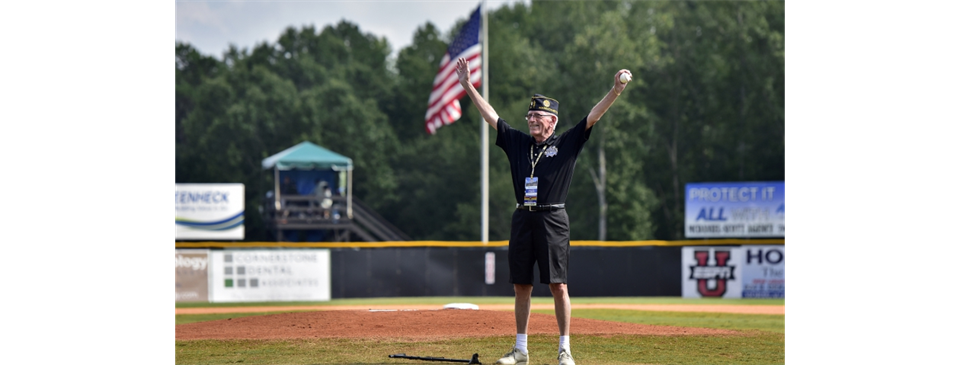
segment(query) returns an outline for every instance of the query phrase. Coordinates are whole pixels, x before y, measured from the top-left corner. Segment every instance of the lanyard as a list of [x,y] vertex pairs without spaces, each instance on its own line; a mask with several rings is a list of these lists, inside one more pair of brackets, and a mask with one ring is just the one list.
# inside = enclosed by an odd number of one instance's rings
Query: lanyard
[[530,160],[532,165],[530,178],[533,178],[536,165],[549,145],[544,146],[544,147],[537,156],[535,161],[533,155],[534,143],[532,143],[530,147]]

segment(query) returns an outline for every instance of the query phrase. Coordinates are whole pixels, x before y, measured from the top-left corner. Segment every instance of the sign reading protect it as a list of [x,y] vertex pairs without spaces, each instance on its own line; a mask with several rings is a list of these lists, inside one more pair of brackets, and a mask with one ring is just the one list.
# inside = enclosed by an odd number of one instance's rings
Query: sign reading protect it
[[244,240],[244,185],[239,183],[228,183],[226,184],[176,184],[176,228],[175,235],[176,239]]
[[686,184],[685,199],[685,238],[734,238],[785,237],[785,181],[772,181],[770,182],[732,182],[690,183]]

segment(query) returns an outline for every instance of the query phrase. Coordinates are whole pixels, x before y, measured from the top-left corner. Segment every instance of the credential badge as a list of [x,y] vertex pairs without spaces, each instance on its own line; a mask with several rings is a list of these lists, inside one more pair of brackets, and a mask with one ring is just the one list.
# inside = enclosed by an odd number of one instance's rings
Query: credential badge
[[558,151],[559,150],[555,147],[557,146],[549,146],[545,152],[545,155],[548,157],[552,157],[556,155]]

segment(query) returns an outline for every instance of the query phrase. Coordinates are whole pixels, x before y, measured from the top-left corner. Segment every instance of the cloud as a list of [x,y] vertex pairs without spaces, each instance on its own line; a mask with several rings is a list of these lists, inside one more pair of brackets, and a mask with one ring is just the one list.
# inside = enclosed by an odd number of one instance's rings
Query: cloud
[[216,29],[222,34],[227,34],[229,30],[222,18],[225,14],[222,12],[212,10],[208,3],[190,2],[177,2],[176,7],[176,13],[177,31],[201,28]]
[[[343,19],[357,25],[363,33],[371,33],[379,37],[386,37],[394,54],[411,43],[416,28],[430,21],[442,32],[448,32],[457,19],[466,19],[479,2],[473,1],[377,1],[289,1],[277,2],[255,1],[177,1],[176,6],[176,40],[192,45],[202,53],[210,55],[220,55],[231,43],[241,49],[250,48],[261,42],[275,42],[287,27],[299,28],[311,24],[320,32],[326,25],[335,25]],[[504,4],[520,2],[529,3],[529,0],[495,0],[487,2],[492,9],[497,9]]]

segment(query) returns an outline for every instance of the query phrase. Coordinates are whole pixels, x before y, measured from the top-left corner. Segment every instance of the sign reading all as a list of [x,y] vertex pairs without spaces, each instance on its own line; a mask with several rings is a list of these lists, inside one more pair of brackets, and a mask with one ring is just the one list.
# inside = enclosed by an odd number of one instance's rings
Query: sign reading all
[[770,182],[693,183],[686,184],[685,207],[685,237],[690,238],[726,238],[785,237],[785,214],[784,181]]

